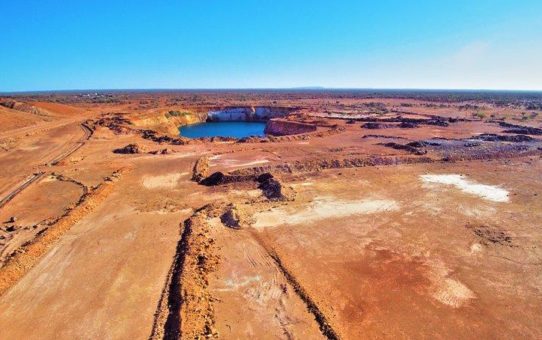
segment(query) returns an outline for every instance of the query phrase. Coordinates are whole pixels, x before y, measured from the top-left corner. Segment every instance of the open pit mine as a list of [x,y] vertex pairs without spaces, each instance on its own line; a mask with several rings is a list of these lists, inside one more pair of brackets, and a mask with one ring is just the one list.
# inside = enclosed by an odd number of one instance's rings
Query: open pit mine
[[542,339],[542,95],[538,93],[298,90],[294,91],[210,91],[42,93],[0,97],[0,339],[379,339],[383,338]]

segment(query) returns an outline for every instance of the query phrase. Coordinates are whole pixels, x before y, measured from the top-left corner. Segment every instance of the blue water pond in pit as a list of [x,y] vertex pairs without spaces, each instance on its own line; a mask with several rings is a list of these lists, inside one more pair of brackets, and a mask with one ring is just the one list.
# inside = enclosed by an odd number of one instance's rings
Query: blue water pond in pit
[[189,138],[216,137],[227,137],[242,138],[252,136],[265,136],[264,131],[266,124],[263,122],[246,122],[230,121],[228,122],[207,122],[189,125],[180,127],[180,135]]

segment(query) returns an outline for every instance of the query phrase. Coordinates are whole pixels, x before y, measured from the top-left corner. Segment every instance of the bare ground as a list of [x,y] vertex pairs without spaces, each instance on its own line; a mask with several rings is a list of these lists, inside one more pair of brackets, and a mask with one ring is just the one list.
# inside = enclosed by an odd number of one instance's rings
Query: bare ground
[[[0,271],[0,326],[3,338],[65,339],[80,338],[323,338],[542,338],[542,293],[540,233],[542,182],[542,139],[536,134],[540,121],[519,122],[521,107],[510,104],[508,111],[490,101],[440,102],[392,98],[301,98],[264,96],[250,97],[250,105],[267,105],[272,97],[277,106],[295,107],[288,119],[316,125],[315,132],[240,141],[224,139],[192,141],[176,136],[145,132],[145,122],[171,124],[155,117],[176,108],[170,95],[133,94],[109,104],[96,104],[71,96],[58,98],[66,104],[50,103],[24,97],[6,116],[6,130],[0,132],[0,164],[5,170],[0,176],[0,199],[8,198],[0,209],[2,260]],[[197,120],[211,107],[242,105],[234,95],[208,95],[204,101],[182,107]],[[487,120],[476,119],[466,105],[478,105],[487,111]],[[511,133],[496,118],[532,129]],[[113,153],[129,144],[138,144],[136,153]],[[270,172],[274,180],[264,185],[260,175]],[[217,171],[223,174],[213,180],[201,181]],[[27,185],[23,184],[35,173],[39,176]],[[30,112],[36,116],[19,121]],[[156,130],[171,131],[169,125]]]

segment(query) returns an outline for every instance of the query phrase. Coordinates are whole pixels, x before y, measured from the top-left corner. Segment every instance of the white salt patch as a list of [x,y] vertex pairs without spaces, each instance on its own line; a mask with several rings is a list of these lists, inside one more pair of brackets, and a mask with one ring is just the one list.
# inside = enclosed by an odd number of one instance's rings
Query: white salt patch
[[192,152],[184,153],[178,152],[173,154],[167,155],[167,156],[171,158],[185,158],[190,157],[196,155],[196,153]]
[[246,276],[242,278],[234,277],[223,280],[224,286],[223,288],[217,288],[214,290],[219,291],[233,291],[251,284],[256,283],[261,281],[261,276],[259,275],[255,275],[257,276]]
[[47,176],[40,181],[44,183],[50,182],[53,182],[57,180],[54,176],[48,175],[50,176]]
[[261,190],[260,190],[254,189],[256,190],[248,190],[244,191],[240,190],[231,190],[230,193],[237,196],[247,196],[252,198],[256,198],[261,196],[262,194]]
[[299,187],[308,186],[312,186],[315,184],[312,182],[303,182],[301,183],[295,183],[291,185],[294,187]]
[[[250,166],[268,163],[270,161],[266,159],[261,159],[242,163],[240,160],[236,159],[225,159],[220,162],[222,166],[233,167],[237,167]],[[219,165],[218,161],[216,164]]]
[[419,203],[419,207],[423,208],[425,211],[431,215],[436,216],[440,215],[442,211],[442,208],[436,204],[434,203],[437,201],[433,200],[429,200]]
[[261,160],[257,160],[250,162],[242,163],[236,165],[238,166],[250,166],[255,165],[264,164],[269,162],[269,160],[263,159]]
[[456,280],[450,278],[446,278],[436,284],[436,289],[433,294],[433,297],[440,302],[446,305],[456,308],[460,307],[471,299],[473,299],[476,297],[472,291],[462,283]]
[[253,301],[257,303],[264,308],[268,308],[271,301],[275,302],[279,300],[284,294],[283,290],[275,279],[271,280],[263,280],[254,284],[247,286],[245,291],[243,292],[243,296],[248,300]]
[[485,218],[494,215],[497,211],[498,210],[491,206],[464,206],[462,205],[459,210],[462,213],[466,216],[480,218]]
[[238,167],[251,166],[263,164],[270,162],[266,159],[257,159],[252,161],[242,162],[242,160],[236,159],[225,159],[220,155],[216,155],[218,156],[213,156],[209,158],[210,162],[208,163],[212,166],[217,166],[219,165],[227,167]]
[[473,244],[472,244],[470,248],[471,254],[473,253],[477,253],[482,251],[482,245],[479,243],[475,243]]
[[432,297],[441,303],[454,308],[458,308],[470,302],[471,299],[475,299],[476,295],[463,283],[449,276],[450,272],[449,268],[440,260],[431,260],[429,277],[431,281],[430,293]]
[[25,147],[20,147],[20,150],[27,151],[31,151],[36,150],[40,148],[40,146],[29,146]]
[[339,218],[354,215],[368,214],[391,211],[395,211],[399,209],[399,205],[393,200],[375,200],[371,199],[355,200],[338,200],[333,197],[317,197],[310,205],[295,213],[290,213],[287,211],[279,208],[255,214],[255,221],[254,228],[260,228],[273,227],[281,225],[294,225],[313,222],[324,219],[331,218]]
[[467,179],[460,175],[455,174],[437,175],[431,174],[429,175],[421,175],[422,182],[448,185],[452,185],[464,192],[470,194],[475,195],[487,200],[497,202],[509,202],[508,191],[497,186],[480,184]]
[[130,240],[131,241],[135,239],[136,235],[137,234],[132,231],[129,232],[124,235],[124,239],[126,240]]
[[148,189],[162,189],[175,188],[177,185],[179,180],[182,176],[189,175],[185,172],[183,173],[173,173],[165,175],[155,176],[147,176],[143,178],[143,186]]
[[213,166],[217,164],[219,159],[221,159],[222,155],[214,155],[209,157],[208,158],[210,167],[211,166]]
[[150,213],[155,213],[161,215],[171,214],[173,213],[177,214],[186,215],[190,213],[192,213],[193,210],[190,208],[187,208],[176,211],[176,210],[161,209],[156,211],[154,211]]

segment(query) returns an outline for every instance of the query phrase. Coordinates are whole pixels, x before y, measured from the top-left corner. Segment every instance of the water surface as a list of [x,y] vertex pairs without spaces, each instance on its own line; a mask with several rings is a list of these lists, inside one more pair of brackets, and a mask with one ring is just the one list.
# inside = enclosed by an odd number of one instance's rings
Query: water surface
[[227,137],[242,138],[252,136],[264,136],[264,130],[267,123],[261,122],[249,122],[230,121],[226,122],[207,122],[189,125],[180,127],[180,135],[186,137],[191,138],[214,137]]

